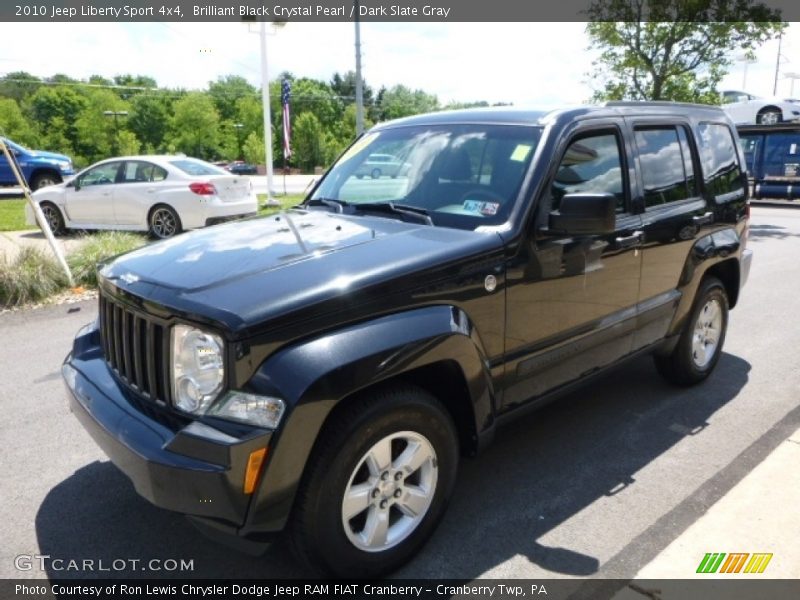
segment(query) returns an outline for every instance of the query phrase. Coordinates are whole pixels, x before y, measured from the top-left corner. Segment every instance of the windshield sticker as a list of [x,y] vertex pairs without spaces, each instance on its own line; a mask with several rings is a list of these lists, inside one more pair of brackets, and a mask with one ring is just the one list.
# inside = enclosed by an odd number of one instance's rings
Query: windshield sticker
[[353,144],[342,156],[339,161],[340,163],[345,162],[360,152],[373,142],[378,137],[378,133],[370,133],[366,134]]
[[493,202],[485,202],[474,200],[466,200],[463,204],[463,210],[468,213],[479,214],[488,216],[492,216],[496,215],[499,208],[499,203]]
[[521,162],[525,161],[532,147],[531,145],[525,144],[518,144],[510,156],[510,160],[514,161]]

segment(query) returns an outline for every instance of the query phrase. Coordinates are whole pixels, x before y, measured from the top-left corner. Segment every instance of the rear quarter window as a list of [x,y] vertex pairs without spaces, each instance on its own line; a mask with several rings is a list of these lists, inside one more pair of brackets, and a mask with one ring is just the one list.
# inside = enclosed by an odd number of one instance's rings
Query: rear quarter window
[[700,137],[700,152],[703,174],[707,190],[716,197],[724,196],[728,194],[744,192],[741,167],[738,158],[736,144],[733,133],[727,125],[719,123],[707,123],[700,123],[698,130]]

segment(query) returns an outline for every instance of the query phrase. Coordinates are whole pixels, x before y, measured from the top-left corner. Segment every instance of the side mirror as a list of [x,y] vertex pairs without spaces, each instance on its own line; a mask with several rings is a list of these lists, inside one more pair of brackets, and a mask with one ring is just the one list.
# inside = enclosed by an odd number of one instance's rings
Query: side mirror
[[550,213],[548,226],[551,231],[560,233],[573,234],[609,234],[615,231],[616,210],[617,200],[615,195],[608,193],[571,193],[563,196],[560,203],[559,209]]

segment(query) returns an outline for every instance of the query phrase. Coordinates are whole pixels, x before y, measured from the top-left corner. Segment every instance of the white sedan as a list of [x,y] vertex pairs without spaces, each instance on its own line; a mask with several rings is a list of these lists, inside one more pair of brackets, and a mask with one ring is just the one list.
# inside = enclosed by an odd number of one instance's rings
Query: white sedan
[[795,103],[777,98],[758,97],[739,91],[723,91],[722,96],[722,108],[737,125],[746,124],[757,124],[772,125],[782,122],[800,120],[800,106]]
[[[66,182],[40,189],[33,193],[34,200],[38,203],[54,234],[62,234],[70,229],[148,231],[156,238],[168,238],[183,230],[198,228],[235,218],[253,215],[257,213],[257,199],[248,177],[235,175],[198,159],[177,155],[133,156],[113,158],[96,163]],[[26,213],[29,224],[36,224],[32,209],[26,205]]]

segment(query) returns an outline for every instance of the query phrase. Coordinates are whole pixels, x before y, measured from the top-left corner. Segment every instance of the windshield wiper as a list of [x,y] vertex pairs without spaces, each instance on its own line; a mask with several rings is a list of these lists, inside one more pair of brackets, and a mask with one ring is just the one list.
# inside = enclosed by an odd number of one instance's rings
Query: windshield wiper
[[390,202],[371,202],[369,203],[355,203],[351,206],[357,211],[369,211],[380,212],[409,217],[416,222],[433,226],[433,222],[427,210],[418,207]]
[[305,201],[301,206],[326,206],[335,209],[335,212],[339,213],[343,213],[344,207],[349,206],[348,202],[342,200],[327,198],[316,198]]

